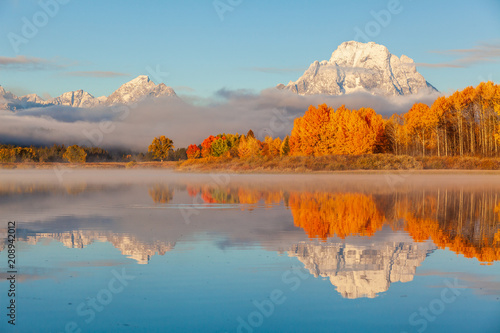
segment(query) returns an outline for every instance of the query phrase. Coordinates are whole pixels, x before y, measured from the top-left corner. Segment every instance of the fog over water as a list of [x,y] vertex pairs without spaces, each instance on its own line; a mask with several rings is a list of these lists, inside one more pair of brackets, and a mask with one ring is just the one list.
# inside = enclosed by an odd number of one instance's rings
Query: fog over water
[[[232,234],[230,242],[272,242],[275,249],[281,247],[281,237],[287,240],[283,246],[306,239],[304,232],[289,225],[289,211],[260,209],[274,206],[289,198],[290,193],[307,194],[302,200],[311,200],[309,196],[320,195],[334,196],[339,194],[350,193],[368,196],[393,197],[395,193],[433,193],[451,191],[481,192],[486,191],[500,191],[500,177],[489,174],[465,174],[377,173],[345,173],[312,175],[298,174],[226,174],[222,173],[204,174],[179,173],[165,170],[139,170],[56,169],[52,170],[5,170],[0,173],[0,188],[3,198],[0,204],[5,218],[30,223],[30,228],[40,229],[67,228],[69,223],[77,228],[101,230],[111,228],[115,231],[130,232],[144,240],[153,239],[175,242],[181,236],[197,231],[215,231]],[[203,198],[188,196],[189,187],[242,196],[245,192],[258,197],[250,200],[253,204],[246,204],[240,200],[232,205],[226,198],[227,204],[216,203],[214,207]],[[239,211],[240,205],[244,209],[256,209],[251,223],[242,222]],[[148,225],[157,225],[152,229],[145,229],[138,223],[147,211],[148,215]],[[259,201],[271,195],[275,197],[274,202],[269,204]],[[165,230],[162,222],[166,220],[172,221]],[[383,233],[374,237],[394,237]],[[186,213],[191,223],[184,223]],[[72,215],[71,221],[60,219]],[[373,241],[362,238],[356,241]],[[269,224],[269,219],[277,222]]]
[[324,189],[334,189],[341,185],[370,190],[387,187],[428,187],[439,186],[481,188],[492,186],[500,186],[500,179],[498,171],[437,170],[425,171],[346,171],[327,173],[305,174],[284,174],[262,173],[244,174],[217,172],[209,173],[201,173],[181,172],[158,169],[88,169],[68,168],[63,167],[50,169],[4,169],[0,174],[0,182],[5,183],[13,182],[20,183],[49,183],[60,184],[79,182],[92,184],[97,183],[125,183],[190,182],[226,184],[253,184],[257,186],[275,185],[279,187],[300,189],[302,187],[316,190],[320,186]]

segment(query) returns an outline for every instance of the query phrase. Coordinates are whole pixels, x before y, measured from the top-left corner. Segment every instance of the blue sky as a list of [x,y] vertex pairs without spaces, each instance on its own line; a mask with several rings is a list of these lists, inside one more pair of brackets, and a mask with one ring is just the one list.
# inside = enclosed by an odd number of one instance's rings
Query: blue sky
[[[120,0],[97,1],[91,0],[0,0],[0,85],[17,94],[36,93],[43,97],[59,95],[66,91],[84,89],[95,96],[108,95],[123,83],[141,74],[150,75],[154,82],[170,85],[181,95],[209,96],[221,88],[259,91],[298,78],[312,61],[328,59],[340,43],[350,40],[366,41],[355,32],[360,30],[375,42],[387,46],[390,52],[398,56],[405,54],[419,63],[418,69],[430,83],[445,93],[487,80],[500,81],[500,0],[462,1],[399,0],[365,1],[329,1],[197,0],[142,1]],[[38,32],[23,34],[23,26],[38,20]],[[380,24],[374,14],[392,8],[394,12]],[[51,4],[52,16],[44,14],[41,4]],[[22,42],[12,43],[13,36],[25,38]],[[54,1],[67,2],[55,10]],[[214,4],[220,8],[218,13]]]

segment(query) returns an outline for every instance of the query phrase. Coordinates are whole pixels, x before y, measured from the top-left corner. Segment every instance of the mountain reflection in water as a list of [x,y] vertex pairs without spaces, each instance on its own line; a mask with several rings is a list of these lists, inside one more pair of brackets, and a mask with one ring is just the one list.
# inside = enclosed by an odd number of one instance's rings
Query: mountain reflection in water
[[[82,178],[62,183],[41,181],[0,179],[0,205],[5,212],[25,212],[20,216],[12,216],[18,223],[18,241],[34,244],[45,238],[57,240],[69,248],[83,248],[94,242],[109,242],[124,255],[146,265],[154,255],[162,256],[173,250],[178,241],[203,233],[219,234],[226,237],[225,246],[258,246],[294,257],[314,276],[328,278],[344,298],[374,297],[389,289],[391,283],[412,281],[418,267],[435,249],[447,249],[468,258],[474,258],[486,265],[500,260],[500,184],[478,176],[458,182],[453,177],[439,176],[423,181],[417,176],[408,176],[395,185],[387,180],[387,176],[351,176],[347,175],[306,177],[292,175],[293,181],[267,176],[227,176],[225,182],[209,181],[208,176],[175,175],[166,179],[150,177],[140,181],[122,180],[113,182]],[[5,251],[7,239],[1,238],[0,250]],[[242,214],[243,210],[255,215]],[[204,207],[216,208],[207,211]]]

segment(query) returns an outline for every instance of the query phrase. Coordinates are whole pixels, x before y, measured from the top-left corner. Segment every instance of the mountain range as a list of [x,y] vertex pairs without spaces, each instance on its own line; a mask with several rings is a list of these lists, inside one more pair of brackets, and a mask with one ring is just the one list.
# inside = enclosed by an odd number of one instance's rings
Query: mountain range
[[421,74],[417,72],[415,63],[412,59],[404,55],[399,58],[389,52],[385,46],[371,42],[365,43],[350,41],[341,44],[332,54],[330,60],[317,61],[313,62],[300,78],[294,82],[290,81],[287,85],[279,84],[276,88],[289,90],[300,95],[324,94],[329,95],[343,95],[358,92],[366,92],[376,95],[388,96],[407,95],[423,92],[429,92],[438,91],[431,84],[427,82]]
[[147,75],[141,75],[136,78],[122,85],[118,89],[108,96],[95,97],[89,93],[83,90],[70,91],[52,99],[46,100],[35,94],[31,94],[19,97],[7,91],[0,85],[0,110],[9,110],[14,111],[20,109],[58,105],[82,108],[91,108],[101,106],[109,106],[136,102],[149,97],[160,97],[164,96],[177,97],[175,91],[171,88],[162,83],[156,85]]
[[[276,88],[283,90],[287,90],[300,95],[314,95],[318,94],[335,95],[344,95],[359,92],[366,92],[374,95],[389,96],[401,96],[419,93],[430,93],[438,91],[416,70],[416,64],[412,59],[404,55],[398,57],[390,53],[386,47],[372,42],[365,43],[350,41],[341,44],[332,54],[330,60],[317,61],[313,62],[300,78],[294,82],[290,81],[287,85],[279,84]],[[148,97],[177,96],[173,89],[162,83],[156,85],[147,75],[142,75],[122,85],[109,96],[95,97],[83,90],[70,91],[52,99],[46,100],[35,94],[18,97],[0,86],[0,110],[16,110],[42,106],[61,105],[82,108],[91,108],[101,106],[109,106],[136,102]]]

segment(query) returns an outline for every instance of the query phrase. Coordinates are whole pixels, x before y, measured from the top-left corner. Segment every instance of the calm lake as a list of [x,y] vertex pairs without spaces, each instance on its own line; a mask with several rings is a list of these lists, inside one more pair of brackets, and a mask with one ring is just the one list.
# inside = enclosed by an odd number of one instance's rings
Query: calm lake
[[429,174],[406,173],[291,175],[183,174],[160,170],[1,170],[0,175],[0,274],[1,332],[500,332],[500,174]]

